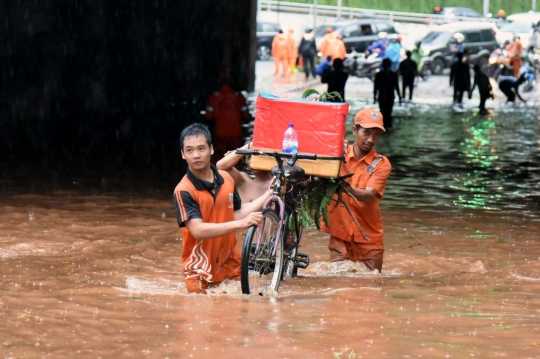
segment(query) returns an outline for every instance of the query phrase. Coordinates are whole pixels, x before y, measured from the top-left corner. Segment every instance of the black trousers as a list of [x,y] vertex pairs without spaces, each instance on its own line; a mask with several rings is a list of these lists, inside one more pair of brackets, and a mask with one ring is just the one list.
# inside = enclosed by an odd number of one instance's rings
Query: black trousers
[[463,97],[464,92],[467,91],[468,87],[466,85],[454,84],[454,99],[453,97],[454,103],[462,103]]
[[303,66],[306,77],[307,78],[308,78],[310,74],[315,78],[316,78],[316,72],[314,64],[314,56],[303,56]]
[[485,105],[486,102],[489,96],[489,93],[487,94],[480,93],[480,100],[479,109],[481,112],[486,110]]
[[379,101],[379,105],[380,111],[383,116],[383,122],[385,129],[389,129],[393,127],[392,110],[393,112],[394,99],[386,99],[388,100]]
[[509,87],[502,85],[504,86],[499,86],[499,88],[507,97],[508,101],[513,102],[515,101],[516,96],[512,88],[513,87],[507,86]]
[[409,78],[403,77],[402,80],[402,98],[405,99],[406,97],[406,89],[408,86],[409,90],[409,100],[412,100],[413,95],[414,81],[414,76],[413,78]]

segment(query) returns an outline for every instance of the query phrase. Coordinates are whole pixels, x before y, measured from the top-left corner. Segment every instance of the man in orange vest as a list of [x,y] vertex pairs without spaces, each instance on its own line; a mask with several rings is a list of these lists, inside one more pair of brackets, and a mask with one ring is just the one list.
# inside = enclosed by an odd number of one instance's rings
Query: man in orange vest
[[521,64],[522,61],[521,56],[523,49],[523,47],[519,36],[515,36],[514,39],[513,43],[507,45],[506,49],[508,50],[509,58],[513,66],[513,74],[516,79],[519,75],[519,72]]
[[226,75],[222,80],[223,85],[219,90],[211,94],[208,100],[206,110],[206,118],[214,123],[214,149],[216,154],[214,157],[215,160],[222,158],[225,152],[239,148],[244,144],[243,136],[242,123],[248,118],[249,114],[245,98],[241,93],[236,92],[232,89]]
[[181,152],[188,165],[187,173],[174,190],[173,201],[179,226],[181,230],[183,241],[182,263],[187,292],[192,293],[205,293],[210,288],[228,279],[240,280],[241,257],[236,240],[236,231],[260,224],[263,217],[259,211],[273,192],[270,188],[258,198],[249,203],[242,204],[230,175],[224,171],[219,171],[209,162],[213,151],[211,135],[206,126],[196,123],[185,128],[182,132],[180,138]]
[[278,33],[274,38],[272,44],[272,55],[274,58],[275,70],[274,75],[279,75],[279,68],[281,67],[282,76],[286,76],[288,74],[289,60],[289,37],[282,32],[281,28]]
[[[356,142],[347,146],[345,157],[340,175],[354,174],[347,181],[347,194],[342,194],[342,202],[334,202],[329,207],[329,228],[322,223],[322,230],[330,234],[329,248],[330,252],[330,262],[348,260],[361,262],[370,270],[382,271],[384,249],[383,238],[383,226],[380,210],[380,201],[386,189],[386,184],[391,172],[391,165],[387,157],[377,153],[374,148],[381,134],[385,131],[382,114],[376,110],[367,108],[362,110],[355,115],[352,130]],[[347,203],[352,212],[352,217],[347,208],[343,203]],[[335,195],[333,199],[338,201],[339,197]]]

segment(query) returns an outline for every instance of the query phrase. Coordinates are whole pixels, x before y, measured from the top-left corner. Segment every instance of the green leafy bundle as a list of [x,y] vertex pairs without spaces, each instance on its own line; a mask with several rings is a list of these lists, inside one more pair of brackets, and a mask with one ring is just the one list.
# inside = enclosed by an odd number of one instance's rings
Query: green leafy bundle
[[320,231],[320,221],[321,217],[326,225],[330,226],[328,215],[328,207],[332,202],[332,198],[338,188],[338,184],[331,179],[327,178],[316,178],[310,182],[310,185],[303,191],[302,198],[302,205],[298,212],[298,220],[300,225],[306,228],[315,226]]
[[305,99],[315,101],[330,102],[337,98],[338,99],[343,103],[343,99],[339,93],[340,92],[334,91],[330,93],[326,92],[326,91],[321,94],[316,90],[311,88],[306,90],[305,90],[303,94],[302,95],[302,99]]

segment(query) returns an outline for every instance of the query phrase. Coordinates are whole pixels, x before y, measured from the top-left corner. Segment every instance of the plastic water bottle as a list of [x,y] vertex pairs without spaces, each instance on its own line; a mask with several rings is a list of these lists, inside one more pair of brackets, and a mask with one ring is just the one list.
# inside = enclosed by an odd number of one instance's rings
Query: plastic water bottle
[[291,153],[298,152],[298,134],[296,130],[294,128],[294,124],[290,123],[289,124],[287,129],[284,133],[282,147],[282,151],[286,153]]

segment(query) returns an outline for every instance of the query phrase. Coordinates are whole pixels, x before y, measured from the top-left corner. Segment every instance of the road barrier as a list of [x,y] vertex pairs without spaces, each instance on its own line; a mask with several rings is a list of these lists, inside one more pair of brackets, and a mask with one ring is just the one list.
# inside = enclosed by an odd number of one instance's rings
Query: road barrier
[[258,0],[258,11],[265,11],[291,13],[315,16],[327,16],[346,19],[352,19],[369,17],[374,18],[387,19],[393,21],[402,22],[430,24],[440,24],[459,21],[477,21],[496,22],[498,19],[489,18],[467,17],[405,12],[357,8],[337,6],[319,5],[278,1],[274,0]]

